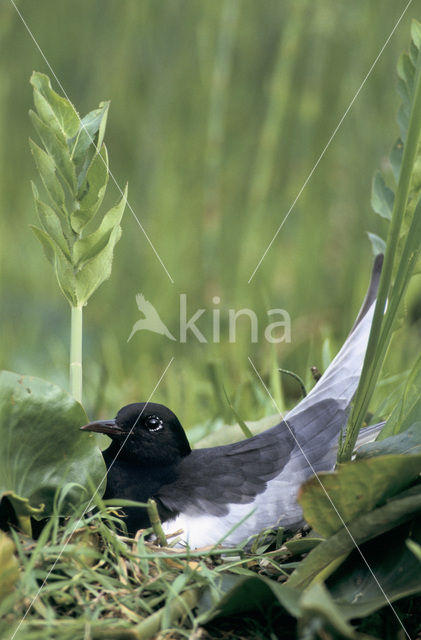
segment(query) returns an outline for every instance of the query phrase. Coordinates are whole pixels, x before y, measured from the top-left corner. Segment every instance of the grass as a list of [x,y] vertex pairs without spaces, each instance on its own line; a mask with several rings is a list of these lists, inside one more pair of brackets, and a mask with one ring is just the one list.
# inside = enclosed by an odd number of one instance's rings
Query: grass
[[184,631],[198,626],[193,612],[205,588],[210,588],[214,596],[222,593],[220,589],[221,576],[229,572],[249,574],[255,572],[272,577],[287,575],[293,565],[289,561],[284,569],[275,556],[286,557],[286,551],[266,552],[264,545],[258,554],[246,554],[242,548],[223,550],[217,547],[211,549],[192,551],[159,546],[145,540],[151,529],[141,533],[133,540],[116,534],[116,514],[111,506],[80,521],[78,514],[59,526],[57,518],[51,518],[36,541],[14,531],[12,533],[21,567],[21,574],[15,591],[0,606],[0,618],[4,633],[11,635],[32,602],[32,606],[16,636],[17,639],[43,638],[148,638],[164,629],[168,638],[172,629],[178,629],[178,637],[185,637]]

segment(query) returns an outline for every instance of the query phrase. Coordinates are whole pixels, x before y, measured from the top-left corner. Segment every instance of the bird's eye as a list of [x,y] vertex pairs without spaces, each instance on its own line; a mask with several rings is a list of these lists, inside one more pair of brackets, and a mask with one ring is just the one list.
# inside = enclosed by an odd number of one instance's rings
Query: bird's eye
[[152,432],[158,431],[162,429],[163,427],[163,422],[161,418],[155,415],[150,415],[152,416],[147,417],[145,421],[145,424],[148,430]]

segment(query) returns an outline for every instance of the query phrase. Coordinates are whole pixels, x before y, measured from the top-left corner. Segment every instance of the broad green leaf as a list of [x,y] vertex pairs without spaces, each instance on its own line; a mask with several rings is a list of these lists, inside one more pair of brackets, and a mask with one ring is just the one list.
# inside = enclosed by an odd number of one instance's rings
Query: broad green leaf
[[51,87],[50,79],[46,75],[39,72],[33,72],[30,81],[34,88],[34,99],[39,115],[45,123],[58,132],[66,138],[71,138],[76,135],[79,127],[79,117],[73,105],[66,99],[57,94]]
[[35,162],[43,183],[52,203],[54,203],[58,206],[64,206],[65,198],[61,184],[56,175],[56,166],[52,158],[34,142],[30,140],[30,146]]
[[421,454],[421,422],[417,422],[403,432],[396,434],[385,439],[376,441],[357,448],[356,453],[356,458],[358,459],[382,455],[393,454]]
[[373,254],[373,256],[376,256],[381,253],[384,254],[384,253],[386,249],[386,243],[382,238],[375,234],[370,232],[367,232],[367,234],[371,243]]
[[95,438],[91,438],[78,429],[88,419],[81,405],[59,387],[36,377],[24,376],[3,370],[0,374],[0,499],[7,495],[14,505],[18,505],[22,514],[37,516],[37,511],[43,507],[42,516],[51,515],[55,493],[66,484],[72,482],[82,485],[83,489],[75,484],[67,494],[62,506],[62,516],[71,513],[73,507],[89,501],[91,495],[90,482],[96,487],[104,476],[105,468],[102,456],[95,442]]
[[9,593],[13,592],[16,583],[20,575],[18,563],[14,554],[15,548],[14,544],[10,538],[2,531],[0,531],[0,603]]
[[334,569],[338,568],[336,560],[343,561],[355,547],[355,543],[359,545],[380,535],[409,520],[421,510],[421,486],[417,485],[396,496],[388,501],[385,505],[365,514],[359,516],[332,536],[322,542],[310,552],[294,571],[287,583],[292,587],[301,589],[305,588],[323,572],[324,579],[326,576],[326,569],[332,565]]
[[387,186],[381,173],[377,171],[373,179],[372,186],[371,204],[374,211],[384,218],[390,220],[392,215],[394,196],[393,191]]
[[282,585],[265,577],[256,575],[248,577],[228,575],[224,575],[221,579],[217,596],[209,590],[205,591],[199,603],[198,622],[204,624],[219,617],[227,617],[242,613],[248,613],[252,610],[266,611],[269,603],[276,601],[292,615],[297,618],[300,614],[299,601],[302,593],[286,585]]
[[[327,589],[323,584],[316,583],[304,592],[300,601],[300,607],[301,613],[300,618],[305,618],[300,626],[305,628],[307,621],[311,626],[315,616],[323,618],[324,626],[329,625],[337,632],[341,634],[340,637],[352,639],[357,637],[353,629],[345,620],[341,610],[334,601]],[[325,637],[332,637],[329,633]]]
[[98,229],[86,237],[76,241],[73,248],[73,256],[74,264],[79,267],[88,261],[96,257],[106,246],[115,227],[119,225],[122,218],[127,200],[127,184],[124,193],[119,203],[108,211],[103,217]]
[[76,188],[76,177],[75,172],[66,143],[58,138],[54,131],[45,125],[32,110],[29,113],[33,124],[49,156],[54,163],[55,167],[63,179],[63,183],[67,188],[70,194],[73,194]]
[[356,549],[352,553],[335,574],[328,580],[327,585],[330,593],[345,619],[364,617],[388,605],[388,601],[393,602],[401,598],[421,593],[421,566],[414,557],[409,545],[417,545],[413,540],[421,541],[420,521],[418,517],[418,522],[414,521],[394,529],[362,545],[361,549],[365,562]]
[[84,265],[84,266],[76,275],[76,294],[78,301],[78,305],[82,305],[86,303],[95,290],[106,280],[110,277],[112,268],[113,250],[121,235],[121,226],[116,226],[112,231],[109,238],[108,243],[100,253]]
[[317,477],[313,477],[302,485],[299,493],[298,500],[303,509],[305,520],[319,533],[325,537],[333,534],[343,526],[343,522],[348,523],[363,513],[367,513],[387,499],[401,491],[417,478],[421,472],[421,455],[404,456],[400,455],[387,455],[357,460],[339,465],[336,471],[329,473],[319,473]]
[[71,215],[71,224],[73,229],[79,234],[83,229],[93,218],[102,203],[108,182],[109,173],[108,170],[108,156],[105,144],[103,145],[100,153],[96,154],[90,166],[85,179],[78,192],[77,206]]

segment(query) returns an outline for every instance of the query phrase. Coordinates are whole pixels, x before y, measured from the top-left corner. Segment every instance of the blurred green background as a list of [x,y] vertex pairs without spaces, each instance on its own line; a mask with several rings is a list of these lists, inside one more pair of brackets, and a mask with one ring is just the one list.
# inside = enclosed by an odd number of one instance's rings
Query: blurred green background
[[[19,1],[17,5],[45,55],[81,115],[96,107],[100,100],[112,100],[106,136],[112,171],[119,185],[129,182],[129,201],[173,278],[172,284],[128,208],[123,219],[123,236],[116,248],[112,276],[92,298],[84,314],[84,403],[91,417],[110,415],[127,402],[147,399],[172,355],[175,359],[153,399],[170,405],[187,427],[217,418],[234,421],[222,389],[223,384],[243,419],[255,419],[275,411],[248,364],[250,354],[278,399],[290,407],[300,394],[295,380],[274,375],[277,366],[294,370],[310,384],[309,366],[324,368],[347,334],[367,286],[372,256],[366,230],[385,236],[387,226],[370,208],[371,179],[377,167],[387,170],[387,154],[398,133],[395,121],[398,104],[395,69],[399,53],[408,46],[410,18],[421,18],[421,2],[415,1],[403,19],[250,284],[248,280],[404,8],[407,2],[366,1],[254,0],[61,0]],[[34,136],[27,113],[33,104],[29,78],[33,69],[52,75],[9,0],[0,0],[0,255],[2,275],[0,365],[5,368],[42,377],[68,387],[69,308],[55,281],[54,275],[28,225],[36,222],[29,181],[37,178],[27,139]],[[148,332],[139,332],[127,343],[133,325],[140,317],[134,297],[139,291],[152,302],[171,331],[177,335],[179,323],[179,293],[187,293],[189,313],[204,307],[207,311],[197,325],[210,338],[214,295],[221,297],[221,343],[201,344],[191,335],[185,345]],[[252,345],[247,320],[240,321],[236,344],[228,343],[227,310],[248,307],[258,312],[261,330],[268,322],[266,308],[286,308],[292,319],[292,342],[274,347],[262,340]],[[414,284],[409,296],[406,328],[395,337],[384,376],[407,369],[419,348],[419,294]],[[118,191],[110,181],[108,203],[117,201]]]

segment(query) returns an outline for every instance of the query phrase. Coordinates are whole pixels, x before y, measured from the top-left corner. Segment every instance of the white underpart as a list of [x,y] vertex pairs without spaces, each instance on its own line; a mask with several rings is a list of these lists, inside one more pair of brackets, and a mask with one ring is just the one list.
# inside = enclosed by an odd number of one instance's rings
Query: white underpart
[[[338,424],[335,436],[326,442],[326,450],[320,459],[312,460],[311,441],[302,451],[298,445],[291,454],[291,458],[278,476],[268,482],[265,491],[258,495],[251,504],[229,504],[229,512],[224,516],[178,514],[176,518],[164,523],[164,531],[168,534],[183,529],[181,537],[183,542],[194,548],[215,544],[222,540],[223,546],[232,546],[240,543],[263,529],[278,526],[297,528],[303,523],[301,509],[296,500],[300,485],[313,474],[315,465],[320,470],[331,470],[335,464],[338,435],[345,424]],[[292,410],[286,415],[285,420],[292,419],[295,424],[301,424],[300,417],[304,417],[302,432],[311,422],[312,409],[320,401],[330,399],[336,403],[339,413],[343,412],[348,406],[355,392],[360,376],[368,339],[375,303],[345,343],[320,380],[310,393]],[[321,433],[327,426],[319,416],[320,429],[314,433]],[[230,534],[227,533],[246,517]]]

